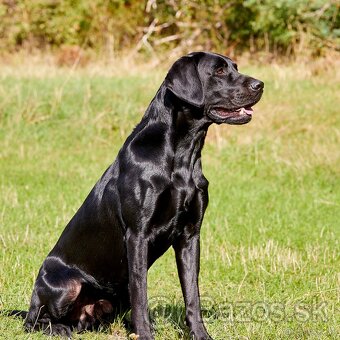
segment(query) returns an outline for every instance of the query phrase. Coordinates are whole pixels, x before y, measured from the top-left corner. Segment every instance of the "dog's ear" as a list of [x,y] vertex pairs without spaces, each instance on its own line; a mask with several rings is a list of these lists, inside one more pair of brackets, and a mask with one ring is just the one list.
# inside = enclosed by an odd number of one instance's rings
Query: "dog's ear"
[[175,96],[188,103],[197,107],[202,107],[204,104],[204,97],[203,86],[197,69],[197,65],[195,59],[192,55],[182,57],[176,61],[170,69],[165,79],[165,85]]

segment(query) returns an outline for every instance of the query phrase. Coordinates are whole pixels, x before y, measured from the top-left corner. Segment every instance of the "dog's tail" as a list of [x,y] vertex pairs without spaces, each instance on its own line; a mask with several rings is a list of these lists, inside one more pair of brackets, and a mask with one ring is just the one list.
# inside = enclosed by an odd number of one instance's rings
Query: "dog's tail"
[[7,316],[22,317],[20,318],[24,319],[26,318],[28,313],[27,311],[19,310],[2,310],[1,312],[0,310],[0,315],[3,316]]

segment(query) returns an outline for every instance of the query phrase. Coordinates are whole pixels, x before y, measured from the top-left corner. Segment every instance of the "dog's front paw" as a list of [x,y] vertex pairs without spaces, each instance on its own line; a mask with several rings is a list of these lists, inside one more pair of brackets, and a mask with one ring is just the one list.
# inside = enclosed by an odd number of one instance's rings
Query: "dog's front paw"
[[154,337],[150,334],[139,332],[141,333],[135,334],[137,333],[132,333],[129,335],[129,339],[134,340],[154,340]]
[[205,329],[197,331],[191,331],[190,334],[190,339],[193,340],[213,340],[213,338],[209,335]]

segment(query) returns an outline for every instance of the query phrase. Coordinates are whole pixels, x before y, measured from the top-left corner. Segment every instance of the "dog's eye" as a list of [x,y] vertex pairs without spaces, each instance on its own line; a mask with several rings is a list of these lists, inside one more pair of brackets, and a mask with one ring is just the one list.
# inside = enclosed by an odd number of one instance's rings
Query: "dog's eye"
[[224,68],[222,67],[218,67],[220,68],[216,69],[215,74],[218,75],[225,75],[226,73]]

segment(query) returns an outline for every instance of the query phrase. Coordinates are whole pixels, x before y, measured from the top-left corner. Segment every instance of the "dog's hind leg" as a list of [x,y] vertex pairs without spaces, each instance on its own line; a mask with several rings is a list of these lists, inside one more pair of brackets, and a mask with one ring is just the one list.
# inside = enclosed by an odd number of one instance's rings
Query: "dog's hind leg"
[[71,325],[65,317],[69,311],[71,306],[77,298],[82,288],[82,278],[80,273],[64,264],[59,260],[47,258],[42,267],[37,278],[32,296],[29,310],[24,325],[27,331],[41,330],[45,333],[49,335],[71,336]]

